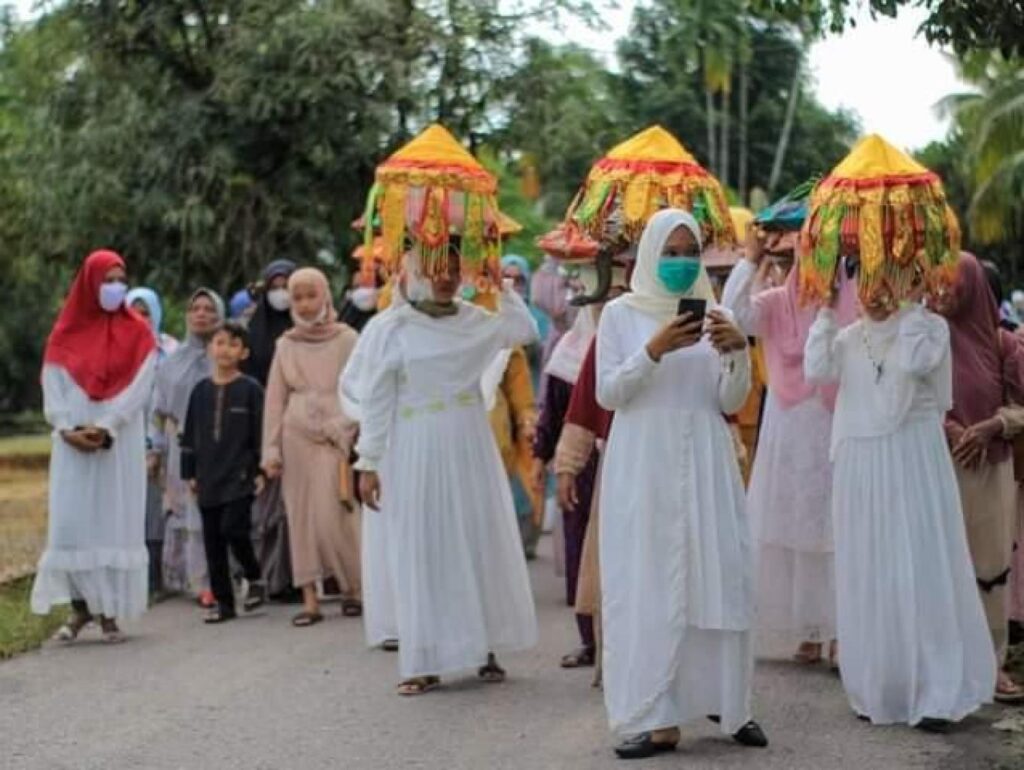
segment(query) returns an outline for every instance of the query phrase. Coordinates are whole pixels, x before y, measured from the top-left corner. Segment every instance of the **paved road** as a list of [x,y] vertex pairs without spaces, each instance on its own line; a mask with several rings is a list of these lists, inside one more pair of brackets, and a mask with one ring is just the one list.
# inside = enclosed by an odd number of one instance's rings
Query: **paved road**
[[[572,623],[549,559],[541,558],[532,568],[541,626],[540,647],[504,660],[511,676],[505,686],[482,685],[467,677],[419,699],[401,699],[392,693],[397,674],[394,656],[364,649],[359,621],[341,618],[337,606],[329,607],[328,621],[312,629],[293,630],[287,622],[292,608],[280,607],[219,627],[202,627],[197,610],[183,602],[164,602],[130,630],[134,637],[120,648],[107,648],[90,637],[70,649],[54,645],[0,665],[0,768],[14,770],[227,770],[431,768],[486,770],[501,768],[623,768],[612,756],[600,694],[589,687],[590,672],[560,670],[554,663],[572,644]],[[824,670],[804,670],[783,660],[785,650],[762,650],[755,683],[755,708],[773,743],[766,751],[743,749],[718,736],[708,724],[686,729],[682,751],[652,760],[645,766],[801,770],[920,768],[1024,768],[1024,746],[988,726],[1001,712],[994,708],[966,723],[956,735],[935,737],[904,728],[872,728],[856,721],[848,709],[838,681]]]

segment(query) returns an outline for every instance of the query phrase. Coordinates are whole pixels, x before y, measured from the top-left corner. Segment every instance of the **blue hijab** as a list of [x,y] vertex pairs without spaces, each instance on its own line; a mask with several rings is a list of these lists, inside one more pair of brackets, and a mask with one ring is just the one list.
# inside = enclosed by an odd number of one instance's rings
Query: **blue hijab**
[[157,293],[148,287],[136,287],[128,292],[125,299],[125,305],[130,308],[137,302],[141,302],[147,307],[149,315],[149,325],[159,345],[163,317],[162,304]]
[[525,283],[523,298],[527,305],[538,326],[541,341],[547,340],[551,326],[551,319],[545,312],[531,303],[529,295],[532,275],[532,269],[526,258],[515,254],[509,254],[501,258],[501,266],[503,270],[512,267],[517,268],[522,276]]

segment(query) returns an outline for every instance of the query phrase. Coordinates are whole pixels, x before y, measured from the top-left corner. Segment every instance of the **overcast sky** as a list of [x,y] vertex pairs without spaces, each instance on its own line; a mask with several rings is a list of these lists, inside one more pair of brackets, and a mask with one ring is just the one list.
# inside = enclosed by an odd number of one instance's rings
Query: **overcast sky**
[[[859,12],[858,28],[816,44],[812,50],[811,66],[818,98],[829,108],[845,107],[858,114],[864,132],[878,132],[893,142],[908,149],[916,149],[945,136],[949,124],[936,115],[933,105],[944,96],[962,88],[956,77],[954,68],[939,49],[930,47],[922,37],[915,37],[915,33],[925,14],[919,8],[901,9],[898,19],[871,21],[866,11]],[[608,8],[608,0],[596,0],[610,29],[606,31],[594,31],[577,22],[570,22],[564,31],[545,30],[544,35],[555,42],[570,40],[600,53],[611,64],[614,57],[614,40],[626,35],[636,0],[617,0],[617,8]],[[22,15],[28,16],[37,0],[14,0]]]

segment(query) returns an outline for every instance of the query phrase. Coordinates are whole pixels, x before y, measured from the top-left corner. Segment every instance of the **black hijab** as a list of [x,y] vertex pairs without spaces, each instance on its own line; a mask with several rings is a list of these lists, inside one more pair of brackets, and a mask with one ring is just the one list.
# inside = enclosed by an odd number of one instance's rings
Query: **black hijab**
[[268,264],[263,273],[263,288],[257,299],[255,309],[249,323],[250,354],[243,368],[244,372],[266,386],[278,338],[292,327],[293,323],[290,310],[278,311],[271,307],[267,299],[267,290],[273,279],[280,276],[289,277],[296,268],[295,262],[285,259],[280,259]]

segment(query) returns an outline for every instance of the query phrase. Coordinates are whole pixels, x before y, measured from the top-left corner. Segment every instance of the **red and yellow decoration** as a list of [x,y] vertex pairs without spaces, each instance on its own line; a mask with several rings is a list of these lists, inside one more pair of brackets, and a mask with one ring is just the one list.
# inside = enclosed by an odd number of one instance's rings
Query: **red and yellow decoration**
[[[381,266],[388,275],[399,267],[402,254],[410,243],[420,252],[422,272],[429,277],[444,269],[451,236],[459,236],[463,278],[498,280],[500,273],[500,241],[503,233],[514,231],[518,224],[500,212],[496,203],[497,181],[443,126],[434,124],[378,166],[362,219],[367,253],[378,252]],[[375,230],[380,239],[379,248],[373,249]],[[364,270],[373,264],[364,260]]]
[[808,216],[801,234],[800,288],[802,297],[809,302],[826,302],[831,296],[841,255],[859,258],[859,292],[864,303],[886,290],[898,301],[908,298],[915,284],[923,279],[932,289],[955,281],[961,235],[956,216],[947,203],[941,178],[877,135],[862,138],[843,161],[815,187],[811,195]]
[[615,147],[593,165],[582,188],[568,209],[563,237],[569,244],[577,233],[601,244],[635,244],[649,218],[663,207],[677,207],[691,211],[702,225],[706,244],[729,244],[736,240],[728,206],[720,184],[670,133],[660,126],[652,126]]

